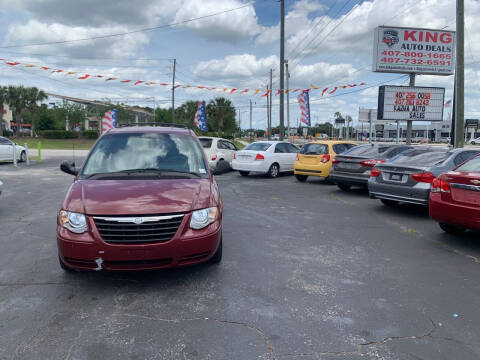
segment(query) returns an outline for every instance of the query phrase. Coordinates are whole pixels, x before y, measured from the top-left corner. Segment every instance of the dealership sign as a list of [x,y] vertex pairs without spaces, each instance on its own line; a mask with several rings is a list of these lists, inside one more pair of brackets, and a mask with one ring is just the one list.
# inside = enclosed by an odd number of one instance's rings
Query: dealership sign
[[443,121],[444,98],[445,88],[427,87],[391,86],[380,86],[378,100],[378,113],[377,115],[379,120],[400,121],[406,121],[410,120],[417,121]]
[[373,71],[378,72],[427,74],[438,75],[450,75],[454,73],[455,59],[455,32],[450,31],[380,26],[375,29],[374,36]]

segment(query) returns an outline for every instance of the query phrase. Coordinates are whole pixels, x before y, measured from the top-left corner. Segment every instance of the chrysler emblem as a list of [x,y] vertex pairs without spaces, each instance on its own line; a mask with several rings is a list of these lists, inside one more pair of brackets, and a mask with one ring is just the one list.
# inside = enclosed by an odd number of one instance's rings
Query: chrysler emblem
[[470,182],[476,185],[480,184],[480,181],[475,179],[474,180],[470,180]]
[[143,223],[144,221],[144,219],[142,218],[135,218],[134,221],[134,223],[138,225]]

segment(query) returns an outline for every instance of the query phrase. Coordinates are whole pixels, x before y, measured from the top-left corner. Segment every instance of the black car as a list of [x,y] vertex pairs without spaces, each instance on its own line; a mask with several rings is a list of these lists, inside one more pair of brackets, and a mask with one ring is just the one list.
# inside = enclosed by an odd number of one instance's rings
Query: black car
[[397,155],[412,148],[412,146],[401,144],[368,144],[355,147],[335,157],[329,179],[333,182],[342,190],[348,190],[353,186],[358,186],[367,188],[371,170],[377,164],[385,162]]

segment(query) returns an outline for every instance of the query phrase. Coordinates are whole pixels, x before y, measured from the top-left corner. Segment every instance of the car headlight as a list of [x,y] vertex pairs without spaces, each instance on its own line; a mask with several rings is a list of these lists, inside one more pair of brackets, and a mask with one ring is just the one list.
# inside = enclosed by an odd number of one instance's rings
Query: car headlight
[[209,208],[193,211],[192,214],[190,224],[190,228],[195,229],[200,229],[204,228],[218,219],[218,211],[217,207],[211,207]]
[[61,210],[59,213],[59,222],[61,226],[73,232],[78,234],[86,232],[88,229],[88,227],[85,215],[80,213],[72,212]]

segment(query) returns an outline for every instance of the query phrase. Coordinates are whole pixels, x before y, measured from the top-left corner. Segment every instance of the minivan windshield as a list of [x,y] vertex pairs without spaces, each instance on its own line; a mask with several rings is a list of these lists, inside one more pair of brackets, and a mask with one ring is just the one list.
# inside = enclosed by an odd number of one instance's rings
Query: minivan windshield
[[179,134],[149,133],[118,133],[102,136],[97,143],[87,159],[82,171],[82,176],[89,177],[98,174],[106,174],[123,173],[130,174],[150,172],[170,172],[190,174],[205,175],[207,171],[200,147],[193,137]]
[[270,143],[257,142],[259,143],[253,143],[247,146],[244,150],[262,151],[266,151],[271,145]]

